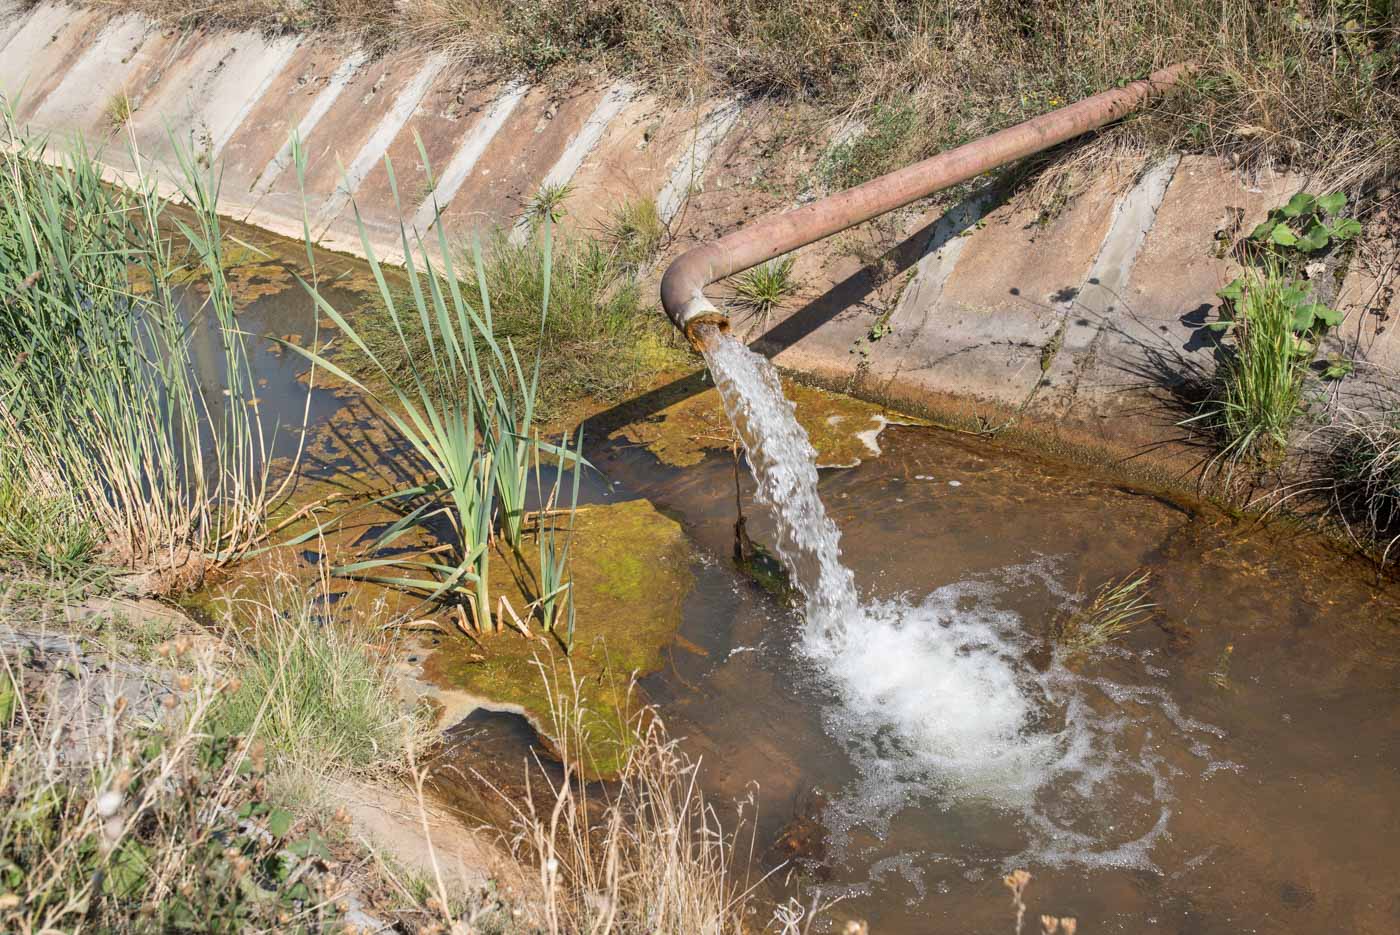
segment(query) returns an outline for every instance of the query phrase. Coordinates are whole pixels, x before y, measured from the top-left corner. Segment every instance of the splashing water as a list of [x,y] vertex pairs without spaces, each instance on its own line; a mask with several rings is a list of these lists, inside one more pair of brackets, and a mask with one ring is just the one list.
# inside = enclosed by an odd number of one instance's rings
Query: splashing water
[[[771,512],[776,529],[774,547],[806,601],[801,650],[824,671],[841,702],[827,714],[828,727],[862,767],[863,779],[830,807],[827,822],[838,841],[855,825],[884,825],[901,808],[932,792],[943,800],[976,799],[1021,812],[1034,856],[1044,861],[1150,866],[1149,849],[1166,832],[1170,795],[1167,768],[1145,747],[1126,758],[1119,748],[1126,718],[1100,715],[1094,706],[1112,708],[1119,686],[1082,679],[1056,664],[1041,672],[1025,662],[1021,622],[1014,614],[994,609],[996,584],[1032,582],[1055,589],[1048,568],[1031,566],[1003,569],[998,582],[965,582],[940,589],[918,602],[901,599],[860,604],[852,572],[841,563],[840,533],[819,499],[815,452],[770,362],[732,338],[704,325],[701,336],[709,368],[757,483],[756,499]],[[1113,799],[1147,803],[1147,812],[1106,838],[1094,817]],[[1193,722],[1178,724],[1184,734],[1210,735],[1214,729]],[[1084,815],[1072,816],[1065,799],[1085,804]],[[1052,781],[1059,803],[1045,802]]]

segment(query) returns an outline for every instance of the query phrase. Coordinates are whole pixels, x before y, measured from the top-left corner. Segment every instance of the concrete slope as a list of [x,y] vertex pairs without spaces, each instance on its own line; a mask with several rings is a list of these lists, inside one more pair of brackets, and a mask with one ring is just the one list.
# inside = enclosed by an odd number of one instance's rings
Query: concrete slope
[[[803,294],[787,308],[761,324],[739,321],[746,338],[788,368],[809,373],[861,395],[950,410],[994,424],[1020,416],[1072,439],[1134,450],[1184,436],[1180,425],[1217,365],[1218,334],[1205,326],[1218,318],[1218,291],[1242,271],[1218,238],[1246,234],[1271,210],[1308,185],[1301,177],[1274,173],[1245,178],[1214,158],[1173,156],[1155,161],[1122,160],[1106,165],[1070,204],[1050,219],[1039,208],[985,187],[962,201],[904,213],[897,234],[875,249],[838,240],[799,251],[797,268]],[[1374,410],[1400,390],[1400,296],[1400,256],[1383,220],[1366,231],[1367,245],[1354,255],[1335,303],[1347,316],[1324,348],[1354,362],[1354,374],[1328,387],[1333,403]],[[875,265],[853,256],[882,249],[894,242]],[[738,154],[729,157],[740,173],[747,160]],[[701,227],[694,240],[712,235]]]
[[[28,8],[0,2],[0,93],[22,124],[49,135],[53,160],[80,141],[101,154],[113,177],[130,181],[137,168],[173,194],[180,160],[219,167],[226,212],[277,232],[299,236],[304,216],[325,246],[362,254],[361,223],[377,256],[401,261],[403,234],[425,236],[430,252],[438,253],[438,227],[453,240],[501,229],[519,241],[528,230],[527,207],[543,185],[570,186],[571,224],[594,226],[628,198],[658,198],[679,204],[672,178],[703,174],[706,159],[684,141],[698,134],[711,105],[669,112],[632,84],[602,81],[561,89],[497,81],[442,58],[406,52],[378,59],[359,49],[313,39],[223,31],[169,32],[135,15],[115,18],[49,1]],[[308,159],[305,178],[298,178],[289,142],[295,132]]]
[[[220,169],[227,212],[278,233],[300,236],[304,218],[326,246],[400,262],[405,238],[424,237],[433,256],[493,230],[518,241],[528,228],[530,203],[543,186],[569,187],[565,225],[596,233],[629,201],[652,198],[670,233],[669,256],[759,216],[795,206],[766,181],[773,175],[810,179],[823,150],[822,140],[791,139],[780,103],[699,100],[688,106],[666,105],[625,81],[583,82],[564,88],[501,80],[435,57],[405,52],[382,57],[329,41],[231,32],[168,32],[136,17],[110,18],[47,1],[24,9],[11,0],[0,5],[0,92],[21,121],[52,135],[55,156],[78,137],[100,146],[115,178],[134,169],[138,158],[171,189],[171,170],[179,154]],[[1175,436],[1193,394],[1215,368],[1214,293],[1239,272],[1217,237],[1245,232],[1307,182],[1282,173],[1245,177],[1212,158],[1171,157],[1155,161],[1107,159],[1070,202],[1053,212],[988,186],[928,203],[797,253],[800,295],[763,321],[739,321],[739,331],[785,366],[817,375],[858,394],[948,406],[993,422],[1020,415],[1065,432],[1120,445],[1150,445]],[[1377,227],[1353,260],[1336,302],[1348,315],[1327,349],[1356,361],[1355,373],[1332,389],[1341,404],[1366,407],[1395,387],[1400,357],[1397,243]],[[289,139],[295,132],[308,159],[304,179],[295,171]]]

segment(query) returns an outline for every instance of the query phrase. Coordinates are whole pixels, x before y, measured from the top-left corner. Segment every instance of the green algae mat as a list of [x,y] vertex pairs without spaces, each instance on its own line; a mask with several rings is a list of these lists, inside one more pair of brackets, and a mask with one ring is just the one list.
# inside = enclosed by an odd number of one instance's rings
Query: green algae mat
[[[912,423],[918,421],[887,410],[881,406],[811,386],[784,380],[784,392],[796,407],[796,415],[818,454],[818,467],[852,466],[879,453],[878,434],[890,422]],[[678,468],[698,464],[709,451],[729,449],[734,437],[716,389],[711,388],[682,399],[621,426],[609,436],[643,446],[662,462]]]
[[[643,500],[579,508],[570,560],[577,621],[573,650],[566,655],[560,642],[531,624],[532,639],[515,630],[472,639],[460,634],[446,638],[423,662],[425,680],[444,690],[464,692],[503,707],[519,709],[546,739],[555,733],[550,697],[557,687],[577,683],[587,736],[582,768],[591,775],[605,777],[616,774],[626,757],[632,717],[645,701],[633,686],[634,677],[657,671],[682,620],[683,601],[693,586],[689,544],[680,526]],[[534,572],[532,557],[523,562],[493,561],[491,587],[518,608],[524,606]]]

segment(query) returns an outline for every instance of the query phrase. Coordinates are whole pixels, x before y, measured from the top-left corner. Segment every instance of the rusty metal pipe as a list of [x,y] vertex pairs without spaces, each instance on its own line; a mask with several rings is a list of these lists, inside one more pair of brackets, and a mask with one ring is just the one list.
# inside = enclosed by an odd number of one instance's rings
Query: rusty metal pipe
[[794,210],[764,218],[711,242],[692,248],[671,263],[661,281],[662,306],[674,324],[699,348],[696,327],[706,323],[728,330],[728,316],[705,297],[703,289],[714,282],[898,208],[994,168],[1041,151],[1123,117],[1176,82],[1191,68],[1190,64],[1176,64],[1120,88],[1103,92]]

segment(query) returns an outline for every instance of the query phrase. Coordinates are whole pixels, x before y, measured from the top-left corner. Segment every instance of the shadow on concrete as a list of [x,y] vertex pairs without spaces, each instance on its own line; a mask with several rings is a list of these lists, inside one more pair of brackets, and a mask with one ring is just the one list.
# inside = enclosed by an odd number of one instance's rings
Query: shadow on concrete
[[[877,264],[870,264],[838,283],[749,343],[753,350],[770,357],[790,347],[832,320],[842,312],[864,302],[882,281],[872,274],[871,266],[889,271],[886,275],[891,278],[904,274],[926,256],[936,253],[952,240],[970,230],[985,214],[1004,200],[1009,189],[1000,178],[981,186],[935,219],[884,253]],[[701,369],[595,415],[589,421],[606,435],[623,424],[656,412],[711,387],[708,375]]]
[[989,211],[1004,201],[1008,191],[999,179],[984,184],[932,221],[882,255],[878,263],[870,264],[838,283],[750,343],[752,349],[771,357],[808,336],[842,312],[864,301],[883,281],[872,273],[872,266],[887,273],[889,279],[902,275],[925,257],[935,253],[952,240],[968,231]]

